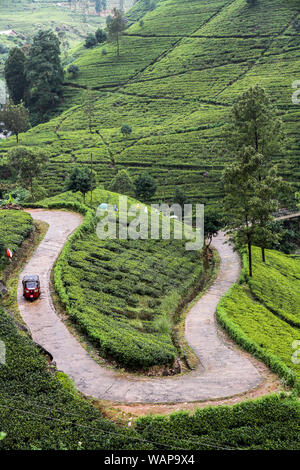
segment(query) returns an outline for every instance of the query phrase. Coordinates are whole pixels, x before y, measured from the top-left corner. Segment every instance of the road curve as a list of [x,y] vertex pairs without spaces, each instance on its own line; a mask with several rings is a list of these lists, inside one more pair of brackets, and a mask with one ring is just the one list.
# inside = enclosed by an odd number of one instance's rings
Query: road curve
[[[49,283],[51,270],[55,261],[67,239],[82,221],[82,216],[71,212],[34,209],[27,211],[36,219],[49,223],[49,229],[45,237],[20,275],[18,286],[18,302],[21,315],[31,331],[34,340],[51,353],[58,368],[70,376],[79,390],[86,395],[101,399],[125,403],[164,403],[191,402],[228,397],[244,393],[259,385],[261,381],[261,376],[254,366],[235,348],[224,344],[217,332],[215,316],[216,307],[221,297],[238,278],[240,267],[239,258],[233,251],[229,244],[224,244],[225,238],[222,232],[214,239],[214,244],[220,255],[220,268],[218,276],[211,287],[193,306],[187,316],[185,334],[187,340],[198,356],[202,365],[196,370],[187,374],[170,377],[151,378],[134,376],[133,374],[121,374],[117,371],[99,365],[90,357],[56,314],[51,299]],[[31,303],[24,300],[22,294],[22,277],[28,273],[38,274],[41,280],[42,296],[38,301]]]

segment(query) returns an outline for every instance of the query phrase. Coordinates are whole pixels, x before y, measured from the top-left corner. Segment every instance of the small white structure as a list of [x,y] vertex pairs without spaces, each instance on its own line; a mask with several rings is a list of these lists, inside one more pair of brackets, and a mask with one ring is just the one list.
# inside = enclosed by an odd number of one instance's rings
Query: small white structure
[[17,36],[17,33],[13,30],[3,30],[5,31],[0,31],[0,35],[11,36]]

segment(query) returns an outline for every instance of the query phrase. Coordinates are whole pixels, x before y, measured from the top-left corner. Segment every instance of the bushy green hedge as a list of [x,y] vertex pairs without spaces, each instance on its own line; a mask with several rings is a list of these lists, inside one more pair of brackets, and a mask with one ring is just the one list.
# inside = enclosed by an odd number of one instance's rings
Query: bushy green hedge
[[284,378],[288,385],[295,385],[297,381],[295,372],[292,370],[294,366],[291,361],[293,341],[298,338],[297,331],[277,318],[262,305],[252,300],[244,287],[237,286],[233,286],[221,300],[217,308],[217,317],[219,322],[229,334],[234,341],[252,354],[265,362],[275,373]]
[[156,448],[163,450],[167,445],[169,449],[214,450],[300,450],[299,440],[300,422],[300,405],[298,399],[286,397],[283,393],[282,396],[274,395],[232,406],[217,406],[198,409],[192,416],[186,412],[176,412],[169,417],[161,416],[148,416],[140,418],[137,422],[136,428],[142,437],[157,442]]

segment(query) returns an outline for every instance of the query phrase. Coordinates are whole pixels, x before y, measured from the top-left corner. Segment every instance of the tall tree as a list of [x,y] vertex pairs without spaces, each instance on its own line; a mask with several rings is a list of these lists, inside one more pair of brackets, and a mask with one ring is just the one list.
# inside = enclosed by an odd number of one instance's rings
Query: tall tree
[[[250,88],[245,92],[239,96],[233,107],[227,142],[229,151],[233,156],[247,146],[253,148],[254,152],[258,153],[263,157],[258,178],[261,179],[267,175],[270,168],[272,158],[277,154],[282,153],[285,139],[282,120],[279,118],[277,109],[273,105],[270,98],[264,89],[261,86],[257,85]],[[264,248],[262,245],[262,258],[265,259]]]
[[[255,244],[261,247],[270,246],[276,237],[273,233],[271,222],[274,220],[273,213],[278,207],[278,202],[277,198],[283,181],[277,176],[277,172],[275,167],[268,169],[265,173],[264,168],[264,157],[258,153],[251,147],[247,147],[237,154],[234,161],[225,168],[223,175],[223,180],[225,192],[224,205],[224,210],[226,227],[239,248],[242,248],[246,244],[248,248],[249,268],[249,275],[252,276],[252,245]],[[263,261],[265,261],[265,250],[262,254]]]
[[31,195],[33,195],[33,184],[34,178],[38,176],[41,172],[45,165],[48,159],[47,155],[44,153],[32,150],[24,146],[18,146],[9,152],[8,157],[9,162],[17,171],[19,179],[24,186],[31,191]]
[[117,9],[118,8],[114,8],[113,11],[113,15],[110,22],[109,22],[107,26],[109,34],[109,38],[117,43],[117,55],[119,58],[120,54],[120,50],[119,43],[120,37],[123,33],[125,29],[126,25],[122,11]]
[[95,109],[96,95],[92,90],[88,89],[83,94],[81,103],[83,112],[88,121],[88,125],[90,133],[92,133],[93,127],[93,121],[95,117]]
[[23,52],[20,48],[17,47],[10,49],[8,57],[5,63],[5,70],[4,68],[5,78],[10,97],[14,104],[18,104],[24,99],[26,86],[25,71],[25,63],[26,59]]
[[281,178],[277,176],[277,170],[275,166],[266,171],[268,172],[258,170],[258,176],[253,195],[253,208],[255,209],[256,217],[256,223],[254,241],[257,246],[261,247],[262,261],[266,262],[265,252],[265,248],[271,247],[279,241],[281,234],[274,233],[273,226],[274,217],[273,214],[279,208],[278,195],[280,195],[281,189],[284,184]]
[[99,16],[102,9],[102,4],[101,0],[95,0],[95,10],[97,14],[98,12]]
[[47,120],[50,111],[58,105],[62,97],[63,91],[64,72],[60,60],[60,44],[56,35],[49,30],[47,31],[39,31],[35,36],[31,47],[29,51],[29,56],[25,66],[25,73],[28,86],[28,97],[26,102],[32,115],[32,120],[34,124]]
[[22,102],[16,105],[10,102],[5,104],[0,111],[0,121],[2,121],[7,131],[11,131],[15,134],[17,143],[19,142],[19,133],[24,132],[28,129],[29,125],[29,111],[27,110]]
[[231,123],[228,142],[233,153],[240,150],[243,147],[250,146],[264,157],[264,162],[268,163],[272,157],[283,150],[284,134],[282,120],[279,118],[277,109],[273,105],[270,98],[264,89],[261,86],[257,85],[250,88],[245,92],[239,96],[233,107],[231,118]]
[[249,275],[252,277],[253,272],[252,267],[252,247],[254,240],[256,225],[256,216],[254,200],[254,196],[258,179],[258,171],[262,164],[263,158],[260,154],[256,153],[253,148],[249,147],[243,149],[236,156],[235,160],[225,168],[222,179],[224,184],[225,196],[223,201],[226,227],[236,244],[237,248],[243,248],[246,243],[248,248],[249,270]]

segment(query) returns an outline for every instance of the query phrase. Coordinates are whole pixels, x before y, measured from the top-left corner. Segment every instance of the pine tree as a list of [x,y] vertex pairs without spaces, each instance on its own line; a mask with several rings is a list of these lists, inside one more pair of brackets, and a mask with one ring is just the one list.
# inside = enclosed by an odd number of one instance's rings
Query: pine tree
[[258,173],[263,161],[263,156],[255,152],[253,148],[248,147],[243,149],[236,156],[234,161],[225,168],[222,179],[224,185],[225,197],[223,202],[226,225],[226,229],[228,230],[238,249],[242,249],[246,243],[248,248],[249,270],[249,275],[252,277],[253,272],[252,267],[252,247],[254,240],[256,225],[255,196],[255,192],[258,179]]
[[255,85],[239,96],[233,107],[231,119],[231,125],[229,129],[229,136],[228,143],[232,152],[239,151],[242,147],[250,146],[264,157],[266,164],[270,161],[273,156],[283,151],[284,133],[282,120],[279,118],[277,109],[273,105],[269,96],[261,86]]
[[[261,86],[257,85],[250,88],[239,97],[233,107],[231,119],[231,124],[229,128],[228,143],[229,152],[233,155],[240,151],[247,146],[251,147],[255,152],[260,154],[263,158],[258,176],[260,180],[267,176],[271,166],[271,159],[277,154],[282,153],[284,144],[284,135],[283,124],[278,115],[278,111],[273,105],[269,96]],[[262,259],[265,259],[264,247],[261,243],[262,253]]]

